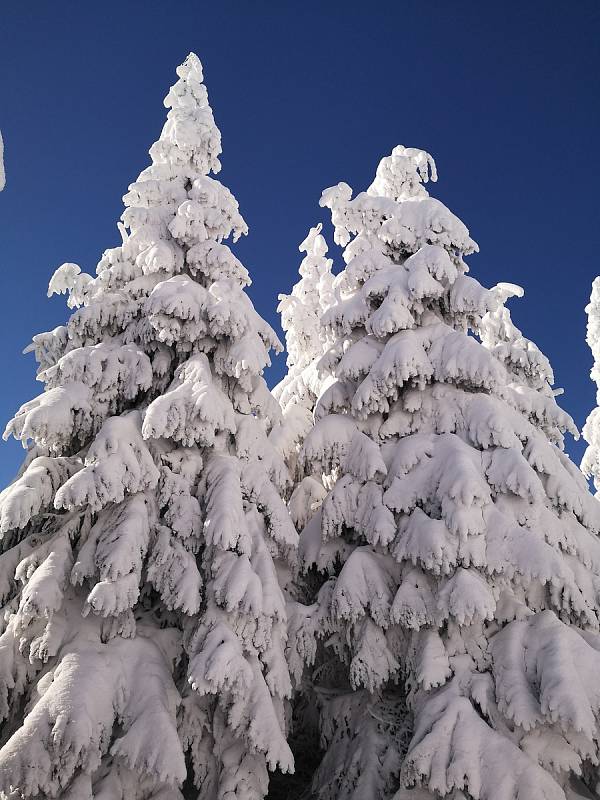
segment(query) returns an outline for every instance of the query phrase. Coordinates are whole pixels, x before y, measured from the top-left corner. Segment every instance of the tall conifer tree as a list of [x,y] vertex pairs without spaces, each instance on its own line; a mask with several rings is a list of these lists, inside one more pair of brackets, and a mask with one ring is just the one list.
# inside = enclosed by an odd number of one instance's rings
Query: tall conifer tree
[[0,497],[0,590],[4,621],[0,644],[0,712],[3,722],[0,756],[0,788],[10,797],[121,800],[181,798],[180,787],[186,782],[186,797],[253,800],[267,795],[267,769],[292,770],[292,756],[286,740],[286,702],[292,687],[285,657],[287,627],[285,591],[298,540],[283,500],[290,481],[284,461],[267,437],[272,426],[280,421],[280,411],[261,377],[270,348],[281,349],[275,334],[256,312],[243,289],[250,283],[248,273],[224,242],[248,232],[232,193],[209,174],[220,170],[221,137],[213,118],[198,57],[189,54],[165,100],[168,121],[150,152],[152,163],[128,189],[121,223],[122,245],[104,252],[93,278],[71,263],[57,269],[48,292],[67,292],[72,313],[67,324],[33,339],[43,393],[20,409],[5,431],[30,446],[22,472]]
[[424,185],[437,177],[433,160],[425,151],[397,147],[379,166],[374,184],[355,197],[344,182],[324,192],[321,204],[331,209],[336,242],[344,248],[345,269],[335,279],[336,302],[322,317],[332,345],[313,367],[326,381],[314,408],[315,423],[299,452],[305,475],[332,487],[300,536],[300,567],[321,572],[322,584],[312,605],[297,609],[294,623],[296,652],[314,666],[308,683],[320,704],[323,759],[312,784],[318,800],[357,800],[394,797],[398,800],[562,800],[588,796],[597,789],[600,703],[600,539],[600,506],[590,494],[583,476],[563,452],[563,433],[576,432],[570,418],[556,405],[549,361],[513,324],[503,302],[522,290],[506,283],[488,291],[468,275],[464,258],[478,250],[465,226],[443,204],[429,196]]

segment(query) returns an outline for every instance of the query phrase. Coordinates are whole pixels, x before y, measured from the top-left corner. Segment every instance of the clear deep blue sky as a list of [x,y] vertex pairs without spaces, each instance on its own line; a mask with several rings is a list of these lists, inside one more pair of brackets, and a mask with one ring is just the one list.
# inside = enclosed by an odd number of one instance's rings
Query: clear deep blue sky
[[[19,355],[34,333],[55,327],[66,319],[64,298],[46,299],[47,280],[58,265],[69,260],[92,272],[103,250],[120,242],[116,227],[126,187],[148,163],[147,149],[159,134],[166,113],[161,101],[175,77],[174,69],[192,49],[202,58],[214,113],[223,136],[222,181],[235,192],[251,233],[235,250],[253,275],[252,298],[261,314],[277,325],[276,296],[295,282],[299,260],[297,246],[310,226],[327,217],[317,205],[321,189],[345,179],[357,191],[367,187],[379,159],[399,143],[426,149],[436,157],[440,179],[431,191],[465,221],[482,251],[470,259],[471,273],[487,286],[506,280],[525,286],[525,299],[512,301],[513,318],[552,360],[558,385],[566,388],[562,403],[580,427],[595,401],[589,374],[591,358],[585,342],[585,307],[593,277],[600,272],[599,243],[600,4],[598,0],[561,2],[298,2],[165,2],[55,2],[4,3],[0,15],[0,125],[5,137],[7,186],[0,196],[0,340],[2,363],[1,422],[42,388],[34,379],[34,357]],[[14,474],[23,452],[15,442],[0,446],[0,487]],[[280,355],[267,378],[273,383],[286,368]],[[567,447],[578,462],[582,452],[581,443]]]

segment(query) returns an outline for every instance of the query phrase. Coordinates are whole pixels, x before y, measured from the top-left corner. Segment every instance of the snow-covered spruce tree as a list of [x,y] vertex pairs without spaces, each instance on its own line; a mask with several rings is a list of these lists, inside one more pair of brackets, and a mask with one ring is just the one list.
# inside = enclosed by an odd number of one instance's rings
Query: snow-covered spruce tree
[[[322,482],[314,477],[298,475],[298,454],[305,437],[312,428],[315,403],[322,391],[324,380],[315,367],[329,345],[321,320],[323,313],[336,302],[333,288],[332,259],[327,258],[328,246],[321,232],[321,223],[311,229],[298,249],[305,254],[299,269],[300,278],[289,295],[280,294],[278,307],[286,340],[288,372],[273,390],[273,395],[281,405],[282,415],[280,422],[273,426],[269,436],[271,442],[283,456],[296,485],[287,505],[293,522],[300,531],[327,494]],[[291,726],[288,739],[299,767],[293,777],[277,775],[273,786],[276,796],[290,800],[305,798],[304,790],[310,785],[319,754],[318,717],[312,694],[304,683],[303,657],[294,642],[298,626],[304,624],[305,602],[314,594],[315,582],[303,578],[295,580],[293,596],[288,597],[287,611],[290,628],[288,655],[291,661],[294,692]]]
[[334,486],[300,536],[300,564],[327,574],[314,603],[294,615],[290,640],[296,658],[314,664],[311,680],[320,699],[323,758],[312,785],[318,800],[451,798],[455,800],[556,800],[590,796],[597,786],[600,697],[599,593],[600,589],[600,507],[590,494],[583,476],[562,451],[564,432],[576,432],[570,419],[555,403],[549,362],[513,325],[503,301],[522,290],[507,283],[488,291],[468,275],[463,257],[477,250],[464,225],[440,202],[428,196],[423,183],[436,178],[434,161],[423,151],[398,147],[381,162],[371,188],[352,199],[352,189],[343,183],[324,192],[321,203],[331,209],[336,241],[344,247],[345,268],[335,279],[336,302],[322,319],[335,341],[318,363],[320,373],[334,378],[316,402],[314,425],[299,454],[306,473]]
[[[292,475],[296,476],[298,448],[312,427],[315,403],[323,388],[324,380],[317,370],[318,361],[328,347],[326,332],[321,323],[323,313],[335,303],[333,287],[332,259],[327,258],[328,246],[321,233],[322,227],[320,222],[316,227],[311,228],[307,237],[299,246],[299,250],[306,253],[299,268],[301,278],[294,286],[290,295],[280,294],[278,309],[285,334],[288,372],[281,382],[273,389],[273,394],[282,407],[282,419],[270,433],[271,442],[283,455]],[[289,505],[293,521],[300,529],[304,525],[311,508],[324,497],[325,492],[321,483],[308,475],[295,489]]]
[[591,372],[591,378],[596,383],[597,389],[596,399],[597,405],[587,418],[583,431],[583,435],[588,445],[582,461],[581,468],[585,475],[593,479],[596,492],[600,494],[600,276],[593,281],[590,302],[585,309],[588,316],[587,333],[586,340],[592,352],[594,362]]
[[4,609],[0,651],[0,712],[4,721],[0,754],[0,789],[10,797],[121,800],[179,798],[185,781],[185,796],[227,800],[254,800],[267,795],[268,769],[293,769],[285,734],[286,701],[292,688],[285,656],[287,629],[284,589],[298,540],[282,497],[290,480],[283,460],[267,438],[280,413],[261,376],[270,348],[281,348],[272,330],[257,314],[243,289],[249,282],[247,271],[222,241],[248,231],[232,194],[208,174],[219,170],[220,134],[213,119],[198,57],[189,54],[164,102],[169,111],[161,136],[150,150],[152,163],[128,189],[121,226],[122,245],[104,252],[95,279],[67,263],[54,274],[48,292],[68,292],[72,314],[66,325],[33,338],[44,393],[21,408],[5,431],[31,445],[20,475],[0,496],[0,592]]
[[320,223],[310,230],[308,236],[299,246],[299,250],[306,253],[299,268],[300,280],[294,286],[290,295],[280,294],[278,310],[281,315],[282,326],[285,331],[288,373],[272,392],[285,410],[295,402],[312,411],[316,398],[320,391],[320,381],[315,369],[316,359],[323,354],[326,342],[321,322],[322,314],[335,303],[333,288],[332,260],[326,257],[328,247],[321,233],[322,227]]

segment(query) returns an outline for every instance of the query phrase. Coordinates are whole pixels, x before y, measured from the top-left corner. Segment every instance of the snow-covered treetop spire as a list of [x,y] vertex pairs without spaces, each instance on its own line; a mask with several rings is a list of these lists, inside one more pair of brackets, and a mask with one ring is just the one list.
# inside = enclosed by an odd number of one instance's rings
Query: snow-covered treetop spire
[[437,181],[437,174],[435,162],[432,156],[425,151],[417,148],[408,148],[402,145],[397,145],[392,151],[391,155],[383,158],[378,165],[375,179],[367,191],[369,195],[385,197],[398,201],[403,201],[429,196],[423,184]]
[[297,442],[308,432],[312,423],[312,411],[322,383],[316,369],[317,360],[326,348],[326,334],[321,325],[321,316],[335,301],[332,259],[327,258],[328,246],[322,234],[322,223],[310,229],[308,234],[298,247],[305,255],[299,267],[300,279],[294,286],[290,295],[280,294],[278,308],[286,340],[288,373],[273,390],[273,395],[279,402],[283,411],[283,422],[271,434],[271,438],[285,457],[291,471],[294,475]]
[[396,257],[413,254],[424,243],[439,245],[447,249],[462,271],[467,270],[462,257],[478,250],[477,244],[470,238],[467,227],[439,201],[429,196],[423,184],[438,179],[434,160],[426,151],[399,145],[379,163],[375,179],[366,192],[362,192],[352,199],[352,188],[344,181],[322,192],[320,205],[331,209],[335,243],[345,248],[356,235],[353,246],[345,251],[344,258],[348,263],[359,251],[376,250],[387,255],[394,249]]
[[170,109],[159,140],[151,147],[150,154],[155,164],[167,164],[177,171],[183,166],[191,166],[201,174],[218,173],[221,167],[218,157],[221,152],[221,134],[216,125],[208,99],[207,89],[203,83],[203,71],[201,61],[192,51],[176,71],[179,79],[170,89],[164,101],[165,107]]
[[328,247],[321,233],[322,223],[310,229],[310,232],[297,249],[306,254],[301,263],[299,270],[302,279],[294,286],[290,295],[280,294],[278,310],[282,316],[282,326],[286,334],[286,342],[288,354],[287,366],[303,368],[318,355],[322,353],[322,338],[320,328],[320,315],[334,302],[332,266],[332,260],[326,257]]

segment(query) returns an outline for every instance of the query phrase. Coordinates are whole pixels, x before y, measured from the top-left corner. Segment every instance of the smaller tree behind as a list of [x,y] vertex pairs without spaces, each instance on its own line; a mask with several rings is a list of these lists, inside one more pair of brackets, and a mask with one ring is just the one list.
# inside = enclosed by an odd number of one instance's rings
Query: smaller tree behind
[[596,491],[600,493],[600,276],[593,281],[590,301],[585,310],[588,316],[587,333],[586,340],[592,351],[594,362],[590,375],[597,387],[596,398],[596,407],[589,415],[583,429],[583,436],[588,445],[581,464],[582,471],[589,478],[593,478]]
[[[282,420],[270,433],[270,440],[283,455],[292,475],[297,474],[297,456],[300,445],[312,426],[314,406],[322,390],[325,377],[317,368],[318,361],[328,347],[327,334],[322,322],[323,313],[336,302],[333,288],[332,259],[327,258],[328,246],[321,233],[322,227],[321,223],[311,229],[298,249],[306,254],[301,263],[299,270],[301,278],[294,286],[290,295],[280,294],[278,310],[281,315],[281,323],[285,332],[288,372],[282,380],[272,391],[282,408]],[[312,479],[307,479],[295,490],[290,506],[293,521],[300,529],[307,520],[307,510],[325,495],[322,485]]]

